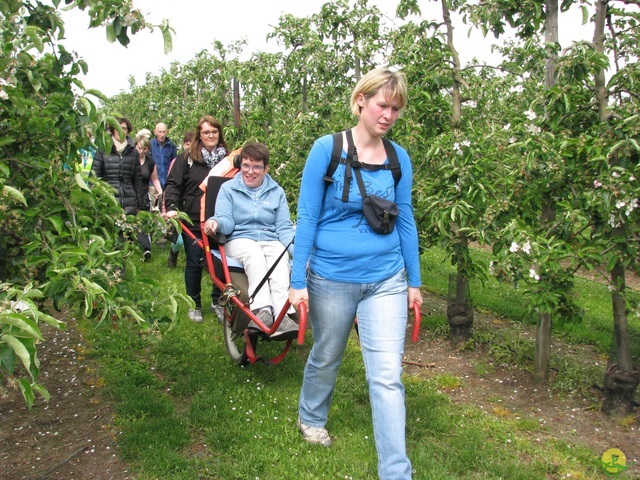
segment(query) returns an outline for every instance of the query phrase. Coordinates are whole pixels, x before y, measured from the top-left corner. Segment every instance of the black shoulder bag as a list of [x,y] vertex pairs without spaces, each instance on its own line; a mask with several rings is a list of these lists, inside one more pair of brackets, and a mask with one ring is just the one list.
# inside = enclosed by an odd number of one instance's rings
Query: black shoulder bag
[[346,133],[349,146],[348,151],[348,158],[345,171],[345,189],[347,188],[346,183],[351,178],[350,171],[353,168],[363,202],[362,207],[364,215],[372,230],[377,233],[386,235],[393,232],[399,212],[397,205],[393,202],[387,199],[374,195],[367,195],[360,169],[363,165],[358,160],[357,150],[353,141],[351,130],[347,130]]

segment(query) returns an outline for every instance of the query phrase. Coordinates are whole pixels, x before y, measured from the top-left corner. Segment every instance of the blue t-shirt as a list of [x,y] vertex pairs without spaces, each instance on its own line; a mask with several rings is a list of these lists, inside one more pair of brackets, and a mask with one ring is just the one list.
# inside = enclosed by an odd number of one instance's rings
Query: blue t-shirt
[[[352,283],[374,283],[388,278],[402,269],[406,269],[409,287],[421,287],[417,232],[411,204],[412,168],[409,156],[403,148],[393,142],[401,168],[401,178],[396,187],[390,170],[362,170],[362,177],[368,194],[374,194],[393,201],[398,205],[399,213],[394,231],[388,235],[377,234],[371,230],[362,211],[362,201],[355,177],[351,181],[348,202],[342,202],[345,166],[340,163],[333,175],[334,181],[327,186],[323,178],[330,162],[333,144],[332,135],[326,135],[317,140],[310,151],[303,173],[300,192],[291,285],[295,289],[306,288],[306,267],[321,277],[331,280]],[[344,149],[342,156],[347,157]]]

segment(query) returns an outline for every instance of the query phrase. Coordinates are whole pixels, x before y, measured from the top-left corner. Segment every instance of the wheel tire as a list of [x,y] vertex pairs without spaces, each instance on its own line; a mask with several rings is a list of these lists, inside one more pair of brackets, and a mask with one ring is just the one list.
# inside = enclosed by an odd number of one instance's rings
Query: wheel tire
[[[233,322],[230,322],[226,314],[223,323],[223,333],[226,349],[229,355],[234,362],[242,366],[249,364],[249,359],[246,350],[246,342],[245,344],[244,334],[235,332],[233,328]],[[255,343],[255,339],[251,338],[252,343]]]

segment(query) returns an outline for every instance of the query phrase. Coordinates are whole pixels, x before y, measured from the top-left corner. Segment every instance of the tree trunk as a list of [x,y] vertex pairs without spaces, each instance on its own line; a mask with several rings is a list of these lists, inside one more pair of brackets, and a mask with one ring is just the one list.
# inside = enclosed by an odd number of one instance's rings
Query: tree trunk
[[[612,299],[614,330],[615,355],[609,361],[608,367],[604,377],[604,397],[602,409],[605,413],[630,412],[634,409],[634,396],[640,382],[640,369],[634,369],[629,342],[626,301],[624,297],[626,273],[624,264],[620,258],[611,271]],[[595,50],[600,53],[604,53],[605,28],[607,12],[607,0],[597,0],[595,4],[596,8],[594,33],[593,42]],[[601,122],[606,122],[608,118],[608,95],[604,70],[600,69],[594,73],[594,81],[595,95]],[[617,229],[613,229],[612,239],[624,234]],[[610,165],[614,165],[619,161],[615,155],[610,158]]]
[[602,409],[605,413],[627,413],[633,411],[635,393],[640,382],[640,369],[634,369],[629,341],[626,303],[622,293],[625,288],[625,266],[619,262],[613,269],[611,273],[611,282],[614,287],[612,295],[614,326],[615,358],[611,358],[604,379],[604,397]]
[[233,89],[234,111],[234,125],[239,135],[241,132],[241,119],[240,102],[239,81],[234,76],[233,81]]
[[[538,317],[536,336],[534,360],[534,378],[541,383],[546,382],[548,376],[550,353],[552,316],[548,313],[540,313]],[[545,5],[545,43],[554,43],[558,41],[558,0],[546,0]],[[545,69],[545,85],[546,89],[551,89],[556,83],[556,55],[550,55],[546,62]],[[553,201],[549,196],[545,201],[541,214],[541,224],[543,227],[551,223],[555,217]]]
[[469,281],[464,258],[468,256],[468,237],[463,233],[459,233],[459,248],[465,255],[459,254],[455,280],[450,281],[450,287],[449,300],[447,308],[447,317],[450,329],[450,340],[453,348],[458,348],[468,340],[471,336],[474,317],[473,307],[471,303],[469,292]]

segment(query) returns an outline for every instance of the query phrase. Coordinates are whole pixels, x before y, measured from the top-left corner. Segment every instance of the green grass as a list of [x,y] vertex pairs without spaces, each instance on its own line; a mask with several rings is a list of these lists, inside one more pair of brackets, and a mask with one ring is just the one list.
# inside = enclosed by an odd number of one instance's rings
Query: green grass
[[[205,322],[199,325],[186,320],[186,311],[170,330],[161,324],[141,335],[133,325],[120,324],[114,331],[108,325],[86,330],[93,340],[93,356],[101,362],[107,391],[115,403],[120,451],[138,480],[165,479],[283,480],[290,479],[376,479],[376,457],[364,371],[356,337],[350,340],[337,385],[328,427],[335,440],[333,448],[312,447],[303,442],[295,427],[298,397],[304,365],[310,346],[310,334],[304,346],[294,346],[283,362],[274,368],[259,364],[242,368],[232,363],[225,350],[221,327],[212,313],[205,309]],[[536,439],[548,437],[543,426],[531,419],[485,411],[470,405],[451,404],[445,391],[459,386],[463,380],[444,374],[428,379],[405,375],[408,449],[415,470],[414,479],[482,479],[599,478],[599,454],[578,446],[548,439],[545,443]],[[478,293],[472,285],[476,308],[498,309],[499,315],[523,321],[526,311],[517,291],[495,284]],[[522,348],[516,323],[513,328],[504,328],[504,335],[478,331],[478,341],[493,347],[492,354],[510,363],[517,351],[526,364],[531,347]],[[176,270],[167,270],[165,251],[155,249],[153,261],[140,265],[140,275],[150,275],[182,289],[184,253]],[[437,262],[437,253],[430,252],[423,261],[429,290],[445,294],[449,274]],[[609,334],[590,333],[576,328],[564,333],[566,340],[605,344]],[[600,289],[593,289],[588,321],[606,331],[603,309],[597,308]],[[423,329],[446,335],[446,318],[439,314],[425,316]],[[491,375],[494,364],[488,362],[477,365],[478,375]],[[204,299],[208,294],[210,284],[207,278],[203,282]],[[259,347],[267,350],[277,344],[260,343]]]

